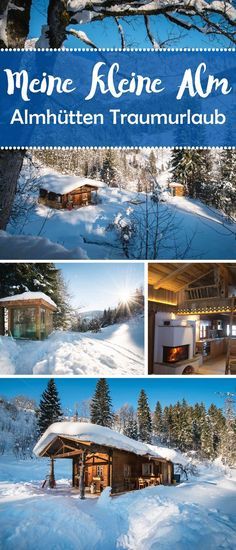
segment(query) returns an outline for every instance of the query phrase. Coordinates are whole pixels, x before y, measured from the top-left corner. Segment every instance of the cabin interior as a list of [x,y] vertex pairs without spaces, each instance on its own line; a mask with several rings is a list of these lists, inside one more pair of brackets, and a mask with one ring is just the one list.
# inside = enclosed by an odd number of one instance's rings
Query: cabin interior
[[236,374],[236,263],[192,262],[161,263],[149,263],[148,274],[148,286],[149,312],[148,316],[149,334],[149,374],[204,374],[208,375],[225,374]]
[[111,486],[111,494],[117,494],[132,490],[142,489],[151,485],[168,484],[172,484],[174,477],[174,470],[173,463],[164,459],[151,456],[143,456],[123,450],[108,447],[103,445],[75,440],[62,436],[55,439],[39,456],[51,458],[51,462],[49,478],[49,483],[52,488],[55,484],[54,462],[58,459],[72,459],[72,487],[80,489],[82,499],[85,494],[100,494],[106,487]]

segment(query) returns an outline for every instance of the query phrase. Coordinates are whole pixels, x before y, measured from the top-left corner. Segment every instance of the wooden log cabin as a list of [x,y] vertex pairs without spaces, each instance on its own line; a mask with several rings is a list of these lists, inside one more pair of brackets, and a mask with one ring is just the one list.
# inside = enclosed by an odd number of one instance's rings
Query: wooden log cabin
[[170,182],[168,186],[170,191],[171,195],[175,197],[176,196],[181,197],[185,195],[185,190],[183,184],[172,182]]
[[151,485],[172,484],[174,477],[174,465],[165,455],[170,450],[166,449],[157,453],[144,443],[138,442],[108,428],[88,423],[74,422],[72,421],[52,424],[39,440],[34,449],[36,456],[52,459],[49,477],[49,483],[52,488],[55,484],[54,461],[60,459],[72,459],[72,486],[79,489],[81,498],[84,498],[86,492],[100,494],[107,486],[111,487],[111,494],[116,494],[147,487]]
[[38,202],[49,207],[57,209],[65,209],[72,210],[73,208],[77,208],[97,203],[97,192],[99,188],[104,187],[102,182],[87,178],[68,175],[52,174],[48,174],[39,178],[39,195]]
[[196,263],[149,263],[149,273],[148,277],[149,289],[148,295],[149,301],[149,374],[236,374],[236,263]]
[[2,312],[1,318],[2,322],[0,326],[0,334],[7,334],[16,338],[41,340],[46,338],[53,331],[53,315],[57,308],[56,304],[45,294],[41,292],[24,292],[24,293],[12,296],[5,297],[0,299],[0,308]]

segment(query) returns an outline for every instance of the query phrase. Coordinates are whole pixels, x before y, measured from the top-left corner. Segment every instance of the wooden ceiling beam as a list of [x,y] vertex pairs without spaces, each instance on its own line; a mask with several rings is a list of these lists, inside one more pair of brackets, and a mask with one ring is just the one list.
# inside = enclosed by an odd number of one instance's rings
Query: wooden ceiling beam
[[179,274],[183,272],[189,265],[188,263],[184,263],[184,264],[179,265],[179,267],[167,275],[160,279],[159,283],[153,285],[154,290],[157,290],[161,288],[164,288],[163,285],[164,284],[168,281],[175,277]]

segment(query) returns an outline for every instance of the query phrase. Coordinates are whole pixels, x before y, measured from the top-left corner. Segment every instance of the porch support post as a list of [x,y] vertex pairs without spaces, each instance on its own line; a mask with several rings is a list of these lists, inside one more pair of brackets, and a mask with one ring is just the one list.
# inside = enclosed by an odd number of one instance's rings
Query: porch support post
[[49,484],[50,488],[54,488],[56,485],[54,471],[54,460],[52,457],[50,460],[50,469],[49,480]]
[[36,337],[39,341],[41,338],[41,329],[40,325],[41,321],[40,314],[40,306],[36,306],[35,310],[35,314],[36,330]]
[[0,335],[4,335],[5,333],[5,326],[4,319],[5,311],[3,307],[1,305],[0,310]]
[[82,451],[81,457],[80,470],[79,485],[80,499],[84,499],[85,497],[85,463],[86,455],[85,451]]

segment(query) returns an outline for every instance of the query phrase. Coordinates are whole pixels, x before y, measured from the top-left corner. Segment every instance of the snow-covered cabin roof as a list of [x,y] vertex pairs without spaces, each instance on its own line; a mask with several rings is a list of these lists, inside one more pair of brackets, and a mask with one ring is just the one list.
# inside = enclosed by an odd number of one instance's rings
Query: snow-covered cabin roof
[[54,307],[57,308],[57,306],[53,300],[43,292],[32,292],[28,291],[21,294],[17,294],[12,296],[5,297],[0,299],[0,302],[21,301],[31,301],[42,300]]
[[100,188],[104,187],[104,183],[100,181],[89,178],[70,175],[66,175],[53,173],[46,173],[39,178],[39,184],[40,188],[54,193],[63,195],[64,194],[69,193],[76,189],[80,188],[86,185],[93,187]]
[[162,453],[162,447],[153,447],[141,442],[132,439],[109,428],[97,425],[91,423],[67,421],[65,422],[58,422],[51,425],[45,432],[34,447],[33,451],[36,456],[40,456],[44,449],[57,437],[68,437],[72,439],[90,442],[100,445],[107,446],[139,455],[143,456],[148,455],[154,458],[169,460],[173,460],[168,455],[169,449],[164,448]]
[[169,182],[170,187],[174,187],[172,188],[177,187],[184,188],[184,185],[180,183],[175,182],[171,182],[170,184]]

